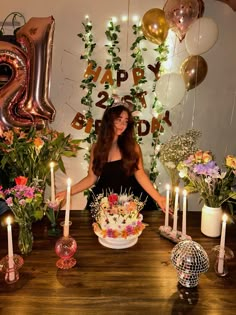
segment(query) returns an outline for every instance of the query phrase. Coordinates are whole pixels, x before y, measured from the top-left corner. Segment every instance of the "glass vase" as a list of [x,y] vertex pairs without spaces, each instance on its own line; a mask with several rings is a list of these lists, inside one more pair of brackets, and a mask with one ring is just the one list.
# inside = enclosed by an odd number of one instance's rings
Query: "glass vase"
[[32,250],[33,242],[32,223],[33,222],[18,222],[19,226],[18,245],[20,252],[25,255],[29,254]]

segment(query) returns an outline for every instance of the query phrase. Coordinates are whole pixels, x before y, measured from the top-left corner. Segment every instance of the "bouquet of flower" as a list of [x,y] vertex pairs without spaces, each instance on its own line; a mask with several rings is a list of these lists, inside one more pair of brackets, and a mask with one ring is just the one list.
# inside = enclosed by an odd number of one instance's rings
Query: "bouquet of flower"
[[180,177],[185,181],[185,187],[187,191],[192,192],[199,192],[201,201],[204,201],[205,205],[211,207],[219,207],[225,202],[232,198],[232,199],[236,199],[236,192],[232,189],[235,178],[236,172],[236,156],[228,155],[225,159],[225,170],[221,169],[214,160],[212,153],[208,151],[203,151],[199,150],[189,156],[186,160],[179,163],[178,168]]
[[93,225],[95,233],[100,235],[104,238],[107,237],[116,238],[120,237],[127,238],[133,235],[139,235],[145,226],[142,222],[142,215],[139,213],[142,209],[145,203],[139,200],[140,199],[131,195],[123,194],[119,195],[114,193],[112,193],[104,197],[104,194],[100,194],[94,198],[94,202],[91,203],[91,210],[92,216],[96,222]]
[[181,135],[173,135],[170,140],[165,143],[161,144],[160,151],[160,160],[166,169],[167,169],[170,176],[173,187],[178,185],[179,177],[178,173],[177,166],[180,162],[186,159],[189,155],[193,153],[197,150],[196,145],[197,140],[201,134],[200,132],[192,129]]
[[60,132],[47,128],[38,131],[33,125],[30,130],[15,128],[6,131],[0,134],[0,166],[3,170],[7,170],[8,175],[10,179],[10,186],[15,177],[22,175],[28,178],[28,182],[31,183],[38,178],[40,186],[44,189],[47,181],[50,182],[50,165],[49,167],[50,160],[56,162],[56,168],[58,168],[65,173],[65,167],[62,158],[63,156],[68,157],[76,156],[77,152],[80,148],[79,146],[80,140],[72,140],[71,135],[65,136],[63,132]]
[[16,185],[13,187],[0,192],[1,198],[5,200],[7,204],[14,214],[15,220],[19,225],[19,238],[18,244],[22,254],[28,254],[32,249],[33,237],[32,233],[31,228],[33,222],[42,218],[43,216],[43,191],[38,187],[33,185],[29,186],[27,184],[28,179],[22,176],[17,177],[19,178],[15,178]]

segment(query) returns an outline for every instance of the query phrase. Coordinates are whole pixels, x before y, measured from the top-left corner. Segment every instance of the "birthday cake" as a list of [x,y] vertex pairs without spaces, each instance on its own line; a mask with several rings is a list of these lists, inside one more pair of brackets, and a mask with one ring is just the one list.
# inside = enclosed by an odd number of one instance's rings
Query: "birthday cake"
[[105,195],[101,194],[94,198],[94,200],[91,205],[91,212],[94,219],[93,228],[95,233],[98,237],[100,243],[104,246],[117,249],[131,247],[138,241],[138,237],[142,232],[146,225],[142,222],[143,217],[140,212],[145,204],[136,197],[132,195],[120,194],[122,195],[114,194]]

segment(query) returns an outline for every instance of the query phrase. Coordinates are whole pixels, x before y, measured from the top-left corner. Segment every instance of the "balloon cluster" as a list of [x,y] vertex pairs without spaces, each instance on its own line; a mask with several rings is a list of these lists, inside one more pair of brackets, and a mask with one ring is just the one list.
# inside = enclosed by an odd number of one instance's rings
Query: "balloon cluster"
[[185,40],[186,51],[189,55],[181,64],[179,73],[169,73],[159,76],[156,87],[157,95],[160,102],[166,107],[171,108],[180,103],[187,91],[196,87],[205,79],[208,69],[207,63],[204,58],[200,55],[206,52],[213,47],[218,37],[218,28],[215,22],[210,17],[203,17],[204,11],[204,2],[201,0],[167,0],[162,10],[157,8],[152,9],[146,12],[142,19],[142,30],[145,38],[153,43],[160,45],[166,40],[170,29],[173,31],[181,43]]
[[49,98],[49,89],[51,73],[52,45],[54,30],[54,18],[52,16],[44,18],[32,18],[15,32],[14,40],[9,41],[9,36],[0,36],[0,125],[0,129],[7,129],[13,127],[29,127],[33,124],[39,129],[44,127],[47,121],[53,121],[55,114],[55,109]]

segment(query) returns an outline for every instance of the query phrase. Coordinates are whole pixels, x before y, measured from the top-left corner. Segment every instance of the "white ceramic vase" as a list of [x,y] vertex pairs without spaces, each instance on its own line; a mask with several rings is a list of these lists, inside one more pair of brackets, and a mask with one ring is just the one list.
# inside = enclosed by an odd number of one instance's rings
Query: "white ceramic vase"
[[212,207],[207,207],[209,206],[204,205],[202,209],[201,220],[201,231],[205,236],[212,237],[219,237],[221,233],[222,215],[222,211],[221,207],[216,208]]

